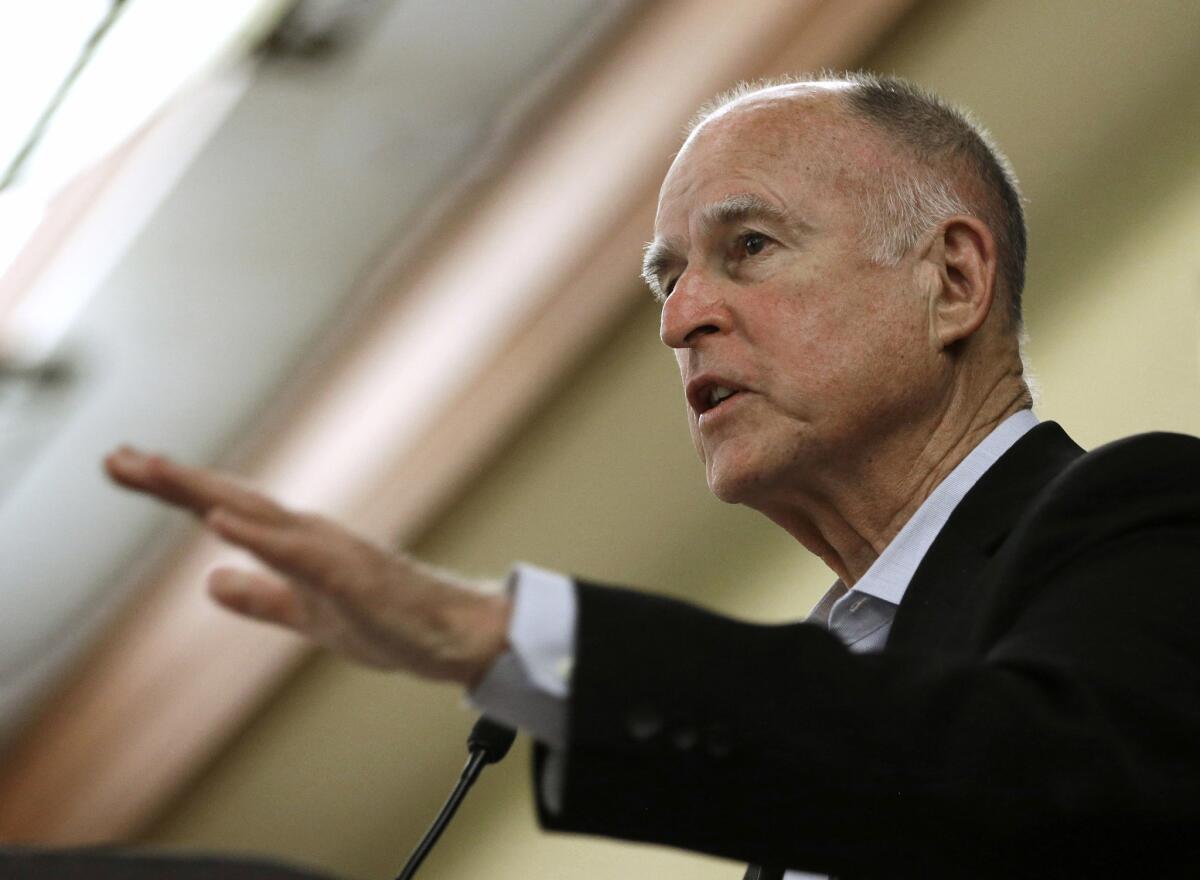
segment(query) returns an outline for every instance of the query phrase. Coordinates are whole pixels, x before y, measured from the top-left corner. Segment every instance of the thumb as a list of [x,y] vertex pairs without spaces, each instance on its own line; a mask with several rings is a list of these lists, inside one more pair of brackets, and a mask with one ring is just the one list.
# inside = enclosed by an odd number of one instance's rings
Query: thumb
[[218,604],[240,615],[257,620],[276,624],[303,633],[308,622],[306,608],[297,591],[283,578],[264,572],[254,572],[234,568],[222,567],[214,570],[208,577],[208,593]]

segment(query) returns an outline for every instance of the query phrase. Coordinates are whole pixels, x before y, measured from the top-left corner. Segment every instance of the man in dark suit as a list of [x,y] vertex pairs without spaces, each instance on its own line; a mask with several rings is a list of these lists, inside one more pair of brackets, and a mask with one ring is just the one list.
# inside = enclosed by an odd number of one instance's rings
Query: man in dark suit
[[196,511],[221,536],[258,554],[277,575],[218,570],[210,586],[217,600],[242,613],[292,627],[363,661],[464,683],[489,713],[521,725],[538,737],[539,813],[547,826],[658,842],[771,865],[757,873],[833,872],[842,877],[1021,876],[1166,872],[1194,864],[1191,830],[1200,815],[1200,645],[1190,632],[1200,606],[1200,440],[1166,435],[1133,438],[1086,455],[1056,426],[1033,418],[1019,350],[1026,236],[1019,195],[1006,161],[967,118],[902,82],[856,76],[746,90],[716,105],[692,131],[664,182],[645,276],[663,303],[662,338],[678,355],[693,437],[716,496],[761,511],[826,562],[839,578],[810,623],[765,628],[719,617],[685,604],[519,569],[508,594],[479,593],[460,580],[359,541],[328,521],[292,513],[218,475],[122,449],[108,459],[119,482]]

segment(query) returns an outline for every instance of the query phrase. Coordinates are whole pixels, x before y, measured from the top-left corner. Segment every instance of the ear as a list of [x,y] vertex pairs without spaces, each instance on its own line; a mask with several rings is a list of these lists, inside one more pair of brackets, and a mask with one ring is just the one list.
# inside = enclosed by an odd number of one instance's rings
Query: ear
[[929,302],[931,335],[943,350],[969,337],[979,329],[987,318],[994,298],[997,268],[995,239],[987,226],[977,218],[965,215],[955,215],[938,226],[926,255],[933,278]]

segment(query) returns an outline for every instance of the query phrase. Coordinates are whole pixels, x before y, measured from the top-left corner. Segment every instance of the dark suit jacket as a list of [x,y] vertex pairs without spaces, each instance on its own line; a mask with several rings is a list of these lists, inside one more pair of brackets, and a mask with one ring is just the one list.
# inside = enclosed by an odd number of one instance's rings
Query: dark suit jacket
[[685,603],[581,582],[562,810],[538,809],[546,827],[666,844],[736,859],[856,877],[1200,876],[1200,439],[1160,433],[1121,440],[1085,455],[1055,423],[1043,423],[1017,442],[966,495],[921,563],[896,616],[886,651],[856,656],[815,624],[755,625],[712,614]]

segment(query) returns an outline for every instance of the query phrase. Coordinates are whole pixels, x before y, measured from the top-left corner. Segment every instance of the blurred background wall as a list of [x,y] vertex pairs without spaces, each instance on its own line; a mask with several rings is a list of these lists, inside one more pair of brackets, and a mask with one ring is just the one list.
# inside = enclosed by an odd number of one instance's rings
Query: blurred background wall
[[[687,95],[672,78],[704,52],[635,51],[665,44],[687,26],[713,45],[743,40],[705,93],[759,73],[775,59],[830,63],[805,44],[805,29],[832,28],[827,12],[764,2],[737,3],[737,18],[790,22],[794,33],[736,32],[707,5],[664,2],[640,4],[510,4],[500,18],[485,4],[458,4],[444,31],[429,18],[407,21],[409,51],[383,73],[350,56],[327,70],[292,60],[257,66],[246,89],[81,314],[59,352],[87,352],[75,362],[86,378],[44,406],[63,415],[0,496],[0,524],[15,561],[0,572],[0,598],[10,619],[27,614],[46,641],[72,645],[34,687],[12,687],[7,791],[46,801],[40,820],[9,814],[8,837],[51,840],[123,839],[157,847],[268,853],[361,879],[394,874],[457,774],[471,717],[457,691],[363,670],[291,648],[240,710],[206,722],[221,690],[200,691],[182,712],[222,730],[124,827],[78,824],[57,832],[53,816],[87,811],[39,792],[38,779],[54,778],[56,791],[101,789],[87,730],[71,730],[72,719],[100,717],[81,694],[97,670],[124,670],[111,634],[156,611],[147,598],[195,539],[189,526],[110,491],[94,473],[103,445],[127,438],[200,460],[228,462],[292,499],[325,507],[436,562],[497,578],[516,559],[679,595],[755,620],[800,618],[833,577],[767,521],[709,498],[687,436],[674,361],[657,340],[657,310],[636,280],[637,242],[651,237],[647,207],[690,106],[679,107],[641,166],[620,170],[633,188],[613,194],[628,213],[599,214],[575,264],[565,260],[547,298],[496,317],[486,302],[497,261],[476,272],[441,333],[465,338],[477,354],[493,336],[518,353],[559,338],[570,341],[561,355],[498,357],[482,387],[535,389],[509,400],[487,429],[496,442],[468,449],[456,476],[431,490],[416,477],[429,447],[413,441],[417,463],[388,468],[388,496],[416,485],[429,501],[417,513],[390,511],[385,501],[349,499],[296,475],[341,466],[322,463],[320,435],[305,455],[278,437],[328,411],[375,426],[369,407],[326,410],[323,379],[376,340],[361,331],[410,294],[396,276],[441,283],[427,253],[506,201],[504,187],[556,173],[548,144],[595,91],[611,65],[638,66],[634,94]],[[1129,3],[1112,0],[927,0],[910,4],[863,4],[856,39],[843,38],[841,63],[909,77],[972,109],[1011,157],[1026,192],[1032,240],[1026,318],[1041,418],[1058,420],[1086,447],[1146,429],[1200,433],[1200,59],[1200,6],[1181,0]],[[741,877],[741,866],[666,850],[544,834],[535,829],[525,744],[486,775],[424,871],[444,877]],[[36,595],[68,589],[72,549],[92,541],[109,548],[103,590],[74,600],[80,609],[47,624],[32,615]],[[204,677],[204,644],[182,660],[170,653],[130,703],[153,713],[152,691]],[[401,111],[437,121],[432,163],[409,175],[419,145],[375,126]],[[431,412],[428,437],[446,423],[465,434],[486,405],[457,386]],[[573,222],[536,205],[548,225],[500,249],[515,266],[543,260],[538,242],[568,249],[550,230]],[[360,21],[362,54],[406,13],[403,2],[377,5]],[[554,311],[549,305],[600,283],[611,306],[601,315]],[[249,140],[237,120],[278,117],[301,123],[268,142]],[[253,196],[212,215],[199,209],[229,179]],[[421,102],[426,76],[456,81],[460,104]],[[373,95],[370,105],[338,114],[328,108],[346,82]],[[346,252],[359,256],[316,276],[305,251]],[[424,376],[400,372],[390,392],[420,403]],[[636,133],[646,116],[617,100],[615,118]],[[294,201],[294,189],[324,188],[321,210]],[[331,125],[362,126],[368,137],[353,143],[331,136]],[[125,756],[129,791],[154,772]],[[115,743],[134,736],[129,721],[103,719]],[[615,241],[627,255],[596,265],[586,259]],[[336,172],[316,178],[299,159],[315,154]],[[442,72],[440,56],[465,41],[471,51]],[[101,529],[96,518],[124,517],[120,536]],[[628,216],[643,225],[619,234],[611,230]],[[539,24],[523,38],[520,15]],[[417,211],[442,198],[445,211]]]

